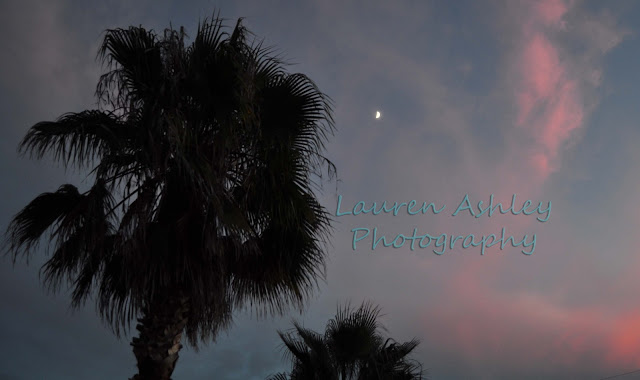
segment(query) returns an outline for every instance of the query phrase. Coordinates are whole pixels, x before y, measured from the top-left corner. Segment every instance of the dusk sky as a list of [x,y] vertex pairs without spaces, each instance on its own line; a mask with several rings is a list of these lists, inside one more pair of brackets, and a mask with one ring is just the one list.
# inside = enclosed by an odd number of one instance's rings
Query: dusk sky
[[[34,123],[96,106],[94,93],[101,68],[95,57],[105,29],[138,25],[159,31],[172,24],[194,37],[198,21],[218,11],[231,27],[239,16],[256,36],[275,46],[292,65],[287,70],[307,74],[333,101],[337,131],[327,146],[327,155],[337,166],[339,182],[326,183],[320,199],[334,219],[325,280],[321,282],[303,313],[293,310],[285,316],[259,319],[249,310],[236,312],[234,327],[199,352],[183,349],[173,379],[259,379],[287,369],[277,331],[290,328],[292,318],[320,332],[339,304],[373,301],[382,307],[388,335],[402,342],[416,337],[422,342],[413,355],[434,379],[600,379],[640,369],[640,139],[640,2],[629,0],[607,1],[330,1],[66,1],[4,0],[0,2],[0,113],[2,120],[0,143],[0,229],[4,232],[12,216],[36,196],[68,182],[87,187],[86,172],[66,171],[51,161],[34,161],[16,154],[18,143]],[[49,295],[39,282],[38,271],[45,259],[44,250],[28,263],[3,256],[0,271],[0,379],[125,379],[136,373],[129,335],[119,340],[101,322],[92,304],[72,312],[67,291]],[[431,202],[443,212],[410,214],[405,205],[396,213],[336,215],[339,196],[342,211],[369,209],[374,205],[416,202],[415,210]],[[468,208],[453,214],[466,197],[476,214],[479,200],[486,208],[493,193],[493,206],[499,202],[519,212],[528,200],[531,215],[493,212],[474,217]],[[373,246],[373,231],[398,247]],[[529,247],[499,243],[503,227],[506,237]],[[484,238],[498,244],[473,247]],[[618,378],[640,379],[640,372]],[[451,249],[451,237],[461,236]]]

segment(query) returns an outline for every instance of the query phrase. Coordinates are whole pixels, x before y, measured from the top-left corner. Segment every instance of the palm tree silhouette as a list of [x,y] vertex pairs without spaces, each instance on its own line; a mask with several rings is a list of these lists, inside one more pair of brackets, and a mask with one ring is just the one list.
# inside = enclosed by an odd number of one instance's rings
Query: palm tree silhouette
[[200,23],[193,43],[185,47],[186,32],[169,28],[161,35],[141,27],[107,30],[98,55],[107,69],[97,85],[98,109],[62,115],[57,121],[35,123],[21,142],[18,150],[40,160],[48,154],[65,165],[89,169],[93,184],[86,192],[66,183],[56,191],[41,194],[14,216],[6,232],[5,249],[15,258],[32,254],[47,231],[49,258],[41,269],[45,285],[57,291],[65,282],[72,288],[72,305],[79,308],[93,293],[101,318],[120,336],[136,318],[138,335],[132,342],[139,372],[133,379],[169,379],[175,367],[183,335],[191,346],[214,339],[218,331],[228,327],[235,307],[250,305],[261,313],[282,313],[290,306],[302,307],[324,269],[324,244],[328,235],[329,215],[314,196],[323,173],[335,174],[335,166],[323,155],[326,139],[334,130],[330,102],[306,75],[286,73],[284,63],[273,55],[273,50],[248,41],[249,33],[239,20],[231,33],[226,33],[218,14]]
[[295,322],[292,331],[287,333],[279,332],[285,348],[285,356],[292,362],[292,371],[288,374],[282,373],[271,376],[267,380],[370,380],[405,379],[410,380],[423,378],[422,365],[406,357],[418,346],[419,341],[415,339],[404,343],[398,343],[390,338],[384,338],[381,334],[382,327],[379,323],[380,308],[369,303],[364,303],[357,309],[353,309],[348,306],[338,308],[336,316],[329,321],[323,335],[306,328]]

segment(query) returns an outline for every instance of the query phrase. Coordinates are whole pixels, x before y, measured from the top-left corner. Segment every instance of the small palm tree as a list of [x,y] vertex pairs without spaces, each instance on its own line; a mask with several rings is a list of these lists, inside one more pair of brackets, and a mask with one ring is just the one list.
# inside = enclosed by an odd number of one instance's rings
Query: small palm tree
[[271,376],[267,380],[350,380],[423,379],[422,365],[406,357],[418,346],[419,341],[415,339],[404,343],[398,343],[389,338],[384,338],[380,332],[382,328],[378,321],[380,309],[369,303],[364,303],[355,311],[348,306],[338,309],[337,315],[330,320],[323,335],[303,327],[295,322],[293,331],[288,333],[278,332],[286,349],[286,356],[292,363],[292,371],[288,374],[282,373]]
[[334,165],[322,155],[325,140],[334,131],[329,101],[304,74],[288,74],[270,49],[248,42],[248,33],[239,20],[231,33],[226,33],[218,16],[202,22],[190,47],[184,30],[167,29],[162,36],[141,27],[107,30],[99,55],[108,70],[100,79],[97,87],[98,109],[64,114],[57,121],[35,123],[19,146],[20,151],[41,160],[48,153],[65,165],[91,169],[92,186],[84,192],[69,183],[35,198],[14,217],[7,230],[5,245],[14,257],[32,254],[47,230],[50,256],[42,268],[44,284],[55,290],[66,282],[72,287],[72,305],[78,307],[94,294],[100,316],[119,336],[137,318],[138,337],[131,342],[139,370],[134,379],[168,380],[174,370],[183,335],[191,346],[214,339],[217,332],[229,326],[233,308],[249,303],[263,313],[282,313],[289,305],[302,306],[322,271],[330,217],[315,197],[317,179],[326,169],[333,175]]

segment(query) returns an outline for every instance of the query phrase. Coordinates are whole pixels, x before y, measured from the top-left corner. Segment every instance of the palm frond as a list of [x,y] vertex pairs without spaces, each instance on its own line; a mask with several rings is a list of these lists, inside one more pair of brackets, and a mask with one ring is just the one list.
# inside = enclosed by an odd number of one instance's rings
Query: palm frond
[[360,380],[385,379],[404,379],[411,380],[424,378],[421,363],[407,358],[420,343],[416,339],[403,343],[398,343],[391,339],[384,340],[378,331],[382,327],[377,321],[381,314],[381,309],[370,302],[365,302],[355,310],[349,305],[339,306],[335,317],[329,321],[323,335],[303,327],[295,322],[292,331],[286,334],[278,332],[287,350],[284,357],[292,363],[292,369],[289,375],[291,379],[356,379]]
[[32,201],[14,216],[7,229],[5,236],[5,244],[8,248],[8,252],[12,252],[14,261],[18,255],[22,253],[28,256],[36,247],[44,233],[73,210],[83,197],[74,185],[67,184],[62,186],[55,192],[50,192],[41,194]]
[[106,67],[111,68],[107,73],[101,76],[96,92],[98,99],[105,102],[116,109],[120,109],[128,107],[131,100],[150,98],[162,84],[162,72],[163,68],[161,52],[157,35],[153,30],[147,30],[141,27],[131,27],[127,29],[120,28],[107,30],[102,44],[98,53],[98,57]]
[[80,305],[86,298],[91,289],[93,276],[97,274],[106,254],[110,253],[114,227],[113,218],[109,215],[109,211],[113,206],[113,198],[103,181],[98,180],[89,191],[77,198],[77,202],[62,215],[53,227],[52,237],[55,241],[55,250],[48,261],[43,265],[44,282],[49,288],[56,290],[64,279],[75,286],[73,300],[73,305]]
[[110,152],[118,151],[131,136],[131,129],[119,121],[115,115],[109,112],[92,110],[75,113],[69,113],[62,115],[56,122],[41,122],[34,125],[28,132],[19,145],[19,153],[29,153],[32,158],[41,159],[49,152],[53,154],[53,159],[61,161],[66,167],[69,163],[77,163],[79,167],[88,164]]
[[267,380],[288,380],[290,379],[287,375],[286,373],[276,373],[278,374],[271,375],[267,377]]

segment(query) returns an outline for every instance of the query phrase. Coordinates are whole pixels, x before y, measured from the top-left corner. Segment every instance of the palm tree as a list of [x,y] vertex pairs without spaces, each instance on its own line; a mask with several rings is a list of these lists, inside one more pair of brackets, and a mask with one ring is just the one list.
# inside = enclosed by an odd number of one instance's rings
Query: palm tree
[[422,365],[406,357],[418,346],[419,341],[415,339],[404,343],[398,343],[390,338],[384,338],[380,332],[382,328],[378,321],[380,314],[380,308],[365,302],[355,311],[348,306],[338,309],[337,315],[329,321],[323,335],[306,328],[295,322],[293,330],[288,333],[278,332],[286,350],[286,356],[292,363],[292,371],[288,374],[282,373],[271,376],[267,380],[364,380],[423,379]]
[[250,305],[261,314],[281,313],[291,306],[302,307],[324,271],[324,248],[331,219],[315,197],[323,173],[335,174],[335,166],[323,155],[326,139],[334,130],[329,99],[303,74],[287,74],[284,63],[273,55],[273,50],[249,41],[249,33],[239,20],[230,34],[226,32],[218,15],[199,24],[194,42],[185,47],[185,30],[168,29],[161,35],[141,27],[107,30],[98,55],[107,69],[97,84],[98,109],[64,114],[55,121],[35,123],[20,144],[19,151],[39,160],[49,154],[64,165],[88,169],[94,184],[84,192],[70,183],[38,196],[13,217],[5,235],[5,247],[14,258],[32,255],[47,231],[48,259],[41,269],[44,285],[56,290],[66,283],[72,288],[72,306],[80,307],[93,295],[100,315],[119,337],[125,332],[136,318],[138,335],[132,342],[139,372],[133,379],[169,379],[175,367],[183,335],[191,346],[214,339],[218,331],[228,328],[234,308]]

